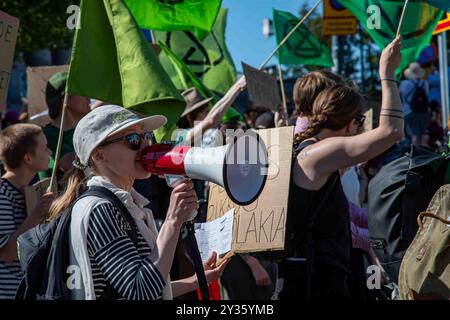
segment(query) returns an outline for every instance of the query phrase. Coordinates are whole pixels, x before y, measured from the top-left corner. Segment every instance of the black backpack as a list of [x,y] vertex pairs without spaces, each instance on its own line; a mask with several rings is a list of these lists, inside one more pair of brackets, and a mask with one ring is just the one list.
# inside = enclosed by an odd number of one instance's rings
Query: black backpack
[[[24,275],[16,293],[16,300],[69,300],[70,296],[66,283],[68,276],[67,272],[69,265],[69,230],[70,226],[72,209],[74,204],[67,209],[56,218],[47,223],[43,223],[29,230],[18,237],[18,248],[20,261]],[[131,230],[127,231],[135,246],[137,246],[137,227],[132,217],[122,202],[109,190],[103,187],[89,187],[77,200],[81,199],[88,196],[95,196],[109,201],[116,207],[131,226]],[[100,299],[116,299],[120,297],[116,290],[108,284]]]
[[413,92],[410,104],[412,110],[416,112],[427,112],[428,110],[428,97],[423,87],[419,85],[419,84],[415,82],[414,85],[415,85],[414,92]]
[[426,209],[434,194],[445,182],[446,171],[448,167],[449,159],[420,146],[412,145],[410,152],[382,167],[375,177],[370,181],[368,190],[369,230],[372,247],[391,280],[397,283],[400,265],[404,254],[415,236],[418,228],[417,221],[418,214]]

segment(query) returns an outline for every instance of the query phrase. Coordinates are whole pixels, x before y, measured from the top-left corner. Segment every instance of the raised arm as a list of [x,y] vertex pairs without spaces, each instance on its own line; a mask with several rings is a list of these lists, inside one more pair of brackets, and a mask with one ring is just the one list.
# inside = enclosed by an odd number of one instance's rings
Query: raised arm
[[186,136],[186,141],[191,141],[195,137],[201,137],[204,132],[219,125],[224,115],[235,100],[239,94],[246,86],[246,81],[243,75],[228,91],[223,98],[219,100],[210,111],[203,121],[195,125],[193,129],[189,130]]
[[402,106],[396,81],[395,80],[395,70],[399,66],[401,59],[401,39],[399,36],[388,46],[384,49],[380,59],[380,65],[379,69],[382,85],[382,105],[378,127],[365,133],[354,136],[346,137],[331,137],[319,142],[312,146],[306,148],[299,155],[297,159],[299,164],[304,170],[306,175],[313,180],[324,180],[332,173],[338,170],[367,161],[382,153],[395,143],[403,138],[403,115]]

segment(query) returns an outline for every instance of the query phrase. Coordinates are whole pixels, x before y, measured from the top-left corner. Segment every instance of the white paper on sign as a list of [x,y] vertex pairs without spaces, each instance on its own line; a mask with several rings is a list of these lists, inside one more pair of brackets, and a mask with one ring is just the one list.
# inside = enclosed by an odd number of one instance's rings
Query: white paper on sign
[[219,256],[228,252],[231,250],[232,240],[232,235],[234,215],[234,208],[230,210],[223,216],[212,221],[204,223],[195,223],[195,235],[200,253],[203,263],[207,260],[214,250]]

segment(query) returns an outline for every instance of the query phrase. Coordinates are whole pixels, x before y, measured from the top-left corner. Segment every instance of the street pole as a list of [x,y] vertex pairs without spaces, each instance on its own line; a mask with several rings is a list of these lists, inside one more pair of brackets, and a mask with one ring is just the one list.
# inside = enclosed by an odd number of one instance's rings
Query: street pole
[[347,38],[347,36],[343,35],[342,35],[338,37],[338,57],[339,67],[338,67],[340,76],[344,76],[345,74],[345,51],[345,46]]
[[360,46],[360,57],[361,67],[360,65],[361,71],[361,88],[363,93],[367,92],[366,91],[365,74],[364,54],[364,36],[361,25],[359,26]]
[[337,35],[333,35],[332,38],[332,57],[334,65],[331,70],[332,72],[333,73],[338,74],[339,72],[338,50],[338,37]]
[[444,132],[446,137],[448,131],[449,109],[449,90],[448,67],[448,59],[447,42],[446,31],[443,32],[438,35],[439,59],[441,95],[441,99],[442,103],[441,102],[442,114],[442,126],[445,132]]

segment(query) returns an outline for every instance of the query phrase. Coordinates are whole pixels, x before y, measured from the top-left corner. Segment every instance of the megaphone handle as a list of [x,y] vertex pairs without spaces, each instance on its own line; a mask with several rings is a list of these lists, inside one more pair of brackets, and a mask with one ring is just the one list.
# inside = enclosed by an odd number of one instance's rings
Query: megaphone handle
[[[173,188],[179,181],[182,181],[189,180],[189,179],[181,175],[166,174],[165,176],[166,182],[168,186]],[[194,220],[197,216],[199,211],[195,210],[191,213],[189,220],[190,221]]]
[[199,285],[202,297],[202,300],[210,300],[208,285],[203,265],[195,236],[194,223],[192,222],[187,222],[186,227],[188,231],[188,234],[185,240],[186,242],[186,248],[193,262]]

